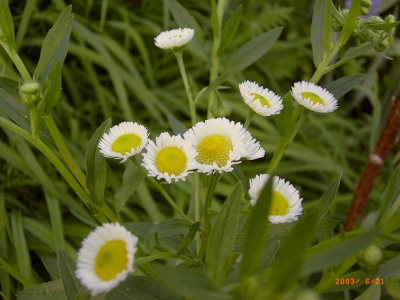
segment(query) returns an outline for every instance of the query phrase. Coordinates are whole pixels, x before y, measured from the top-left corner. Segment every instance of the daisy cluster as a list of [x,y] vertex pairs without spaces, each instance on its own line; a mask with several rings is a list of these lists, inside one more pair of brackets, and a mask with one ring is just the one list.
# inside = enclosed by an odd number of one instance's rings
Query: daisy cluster
[[264,156],[265,152],[260,145],[242,125],[226,118],[214,118],[198,123],[182,135],[171,136],[168,132],[163,132],[153,141],[148,139],[148,131],[144,126],[133,122],[124,122],[112,127],[109,133],[104,133],[99,143],[100,152],[106,157],[120,159],[122,163],[145,148],[147,152],[143,154],[142,166],[147,170],[149,175],[159,179],[163,179],[170,183],[174,180],[185,180],[186,176],[194,171],[210,174],[217,172],[229,172],[233,170],[233,165],[239,163],[243,160],[254,160]]

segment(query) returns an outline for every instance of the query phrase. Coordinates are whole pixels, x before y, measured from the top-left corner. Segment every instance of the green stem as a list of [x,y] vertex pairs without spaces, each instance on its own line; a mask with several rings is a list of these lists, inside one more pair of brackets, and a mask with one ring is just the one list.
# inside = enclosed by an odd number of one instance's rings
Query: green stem
[[192,124],[193,125],[197,124],[196,123],[196,111],[192,95],[190,88],[189,83],[185,69],[182,54],[182,50],[178,50],[180,51],[174,51],[174,54],[177,60],[180,71],[185,88],[188,99]]
[[244,128],[247,129],[250,124],[253,117],[255,113],[254,110],[253,111],[250,107],[248,113],[248,114],[245,121]]
[[144,257],[142,257],[135,259],[135,266],[139,266],[150,262],[156,260],[164,258],[178,258],[185,261],[190,262],[194,262],[194,260],[186,256],[181,255],[179,256],[173,253],[163,252],[162,253],[158,253]]
[[337,42],[336,42],[328,54],[326,55],[318,66],[316,71],[310,80],[311,83],[317,84],[323,75],[327,73],[329,71],[328,66],[333,59],[336,55],[340,48]]
[[[218,37],[214,36],[213,42],[213,46],[211,56],[211,62],[210,77],[209,81],[210,83],[214,81],[218,76],[219,68],[219,57],[218,52],[220,45],[220,34]],[[216,97],[215,92],[211,92],[209,97],[208,106],[207,117],[208,119],[212,117],[211,109],[213,105],[216,100]]]
[[[196,170],[194,173],[194,182],[195,188],[194,186],[195,200],[194,198],[195,204],[195,222],[199,222],[200,220],[200,181],[199,174]],[[199,253],[200,249],[201,242],[200,238],[200,234],[199,230],[196,234],[195,238],[196,248],[196,253]]]
[[32,78],[18,54],[15,50],[10,51],[10,50],[7,44],[1,41],[0,40],[0,45],[2,46],[9,56],[13,62],[18,71],[25,82],[33,81],[32,80]]
[[199,258],[204,260],[205,258],[205,252],[207,248],[209,236],[210,236],[211,226],[211,221],[212,211],[211,213],[212,200],[214,195],[215,189],[222,175],[221,173],[215,173],[207,177],[207,191],[205,199],[204,212],[204,220],[203,235],[201,248],[199,254]]
[[0,259],[0,269],[2,269],[12,276],[26,288],[34,287],[36,284],[32,282],[11,266],[5,261],[1,258]]
[[149,176],[148,175],[147,171],[143,168],[137,160],[135,156],[132,156],[131,159],[139,170],[146,175],[146,177],[153,185],[164,197],[167,201],[172,207],[182,218],[188,222],[188,223],[193,224],[194,222],[183,213],[168,194],[153,177]]
[[76,162],[69,150],[63,139],[61,134],[51,115],[47,115],[42,117],[62,157],[65,163],[87,194],[89,194],[89,191],[86,185],[86,177]]
[[[1,117],[0,118],[0,125],[5,127],[9,129],[22,137],[33,145],[46,156],[46,157],[56,168],[79,197],[88,208],[93,208],[93,205],[91,204],[89,195],[85,191],[70,172],[65,166],[51,150],[50,148],[39,139],[34,137],[28,132],[24,130],[10,121]],[[98,212],[94,215],[100,223],[108,222],[108,220],[101,211],[96,211]],[[102,210],[109,211],[105,204]],[[113,221],[118,220],[115,218],[109,220]]]

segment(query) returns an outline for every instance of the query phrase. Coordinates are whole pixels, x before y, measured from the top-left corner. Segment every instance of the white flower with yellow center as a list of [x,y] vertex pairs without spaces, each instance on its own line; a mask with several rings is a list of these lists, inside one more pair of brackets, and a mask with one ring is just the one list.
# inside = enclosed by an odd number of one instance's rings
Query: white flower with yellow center
[[301,82],[296,82],[292,88],[291,93],[294,99],[301,105],[312,111],[323,113],[329,113],[337,109],[338,105],[338,101],[330,92],[323,88],[312,83],[303,81]]
[[[268,218],[271,223],[283,223],[295,221],[302,212],[302,208],[301,203],[302,199],[299,194],[298,190],[293,187],[293,185],[277,176],[274,176],[272,186],[272,201]],[[251,202],[254,207],[262,190],[266,184],[270,176],[267,174],[261,174],[250,180],[250,185],[249,194],[251,198]]]
[[106,157],[111,158],[118,159],[122,159],[121,163],[126,161],[130,157],[140,152],[146,145],[148,141],[148,131],[144,126],[134,122],[123,122],[117,125],[116,125],[111,128],[109,133],[104,133],[99,143],[100,152]]
[[168,132],[163,132],[156,138],[156,142],[150,141],[146,147],[148,153],[143,153],[143,165],[149,173],[150,176],[157,177],[157,179],[164,178],[169,184],[174,180],[176,181],[181,180],[185,181],[186,176],[190,173],[190,170],[196,169],[197,165],[195,158],[197,153],[193,146],[189,141],[185,141],[181,136],[170,136]]
[[189,28],[179,28],[168,31],[161,32],[154,40],[156,46],[162,49],[176,51],[174,50],[179,50],[186,46],[190,42],[194,35],[195,31]]
[[98,227],[93,231],[83,240],[82,245],[78,253],[77,266],[76,265],[75,275],[90,292],[93,297],[104,292],[108,292],[117,286],[121,282],[125,280],[129,274],[133,272],[134,256],[137,250],[136,246],[139,239],[119,223],[107,223]]
[[265,152],[247,130],[243,126],[241,123],[236,123],[225,118],[208,119],[204,122],[199,122],[184,134],[184,138],[192,143],[198,153],[196,157],[198,164],[198,171],[204,173],[211,174],[217,171],[220,173],[225,172],[229,172],[233,170],[232,164],[240,163],[241,159],[253,160],[264,156]]
[[245,81],[239,85],[240,92],[246,104],[256,113],[263,116],[269,116],[279,114],[283,107],[282,101],[281,97],[277,95],[273,92],[269,90],[258,85],[256,82]]

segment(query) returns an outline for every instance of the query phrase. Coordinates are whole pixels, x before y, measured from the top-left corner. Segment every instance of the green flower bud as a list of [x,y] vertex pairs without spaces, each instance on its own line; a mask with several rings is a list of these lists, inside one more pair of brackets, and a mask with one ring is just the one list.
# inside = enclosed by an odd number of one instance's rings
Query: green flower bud
[[396,273],[390,274],[386,279],[385,283],[385,287],[389,295],[395,299],[400,299],[400,272],[398,272]]
[[357,257],[359,265],[367,269],[367,270],[371,270],[374,269],[379,266],[383,259],[383,255],[382,251],[379,247],[374,244],[373,244],[358,253]]
[[373,48],[378,52],[382,52],[386,50],[390,47],[392,41],[392,37],[390,36],[381,42],[376,46]]
[[396,22],[396,18],[392,15],[388,15],[387,17],[386,15],[385,22],[388,23],[392,23]]
[[226,105],[221,101],[218,101],[218,100],[214,102],[211,108],[211,113],[216,117],[225,117],[229,115],[230,113],[230,107]]
[[361,8],[365,8],[369,9],[372,5],[372,1],[370,0],[362,0],[361,3]]
[[29,106],[33,104],[34,105],[36,105],[41,99],[40,85],[36,82],[29,82],[22,84],[20,87],[20,91],[21,101],[27,105]]
[[369,13],[369,8],[365,7],[361,7],[360,9],[361,15],[363,15],[367,16]]

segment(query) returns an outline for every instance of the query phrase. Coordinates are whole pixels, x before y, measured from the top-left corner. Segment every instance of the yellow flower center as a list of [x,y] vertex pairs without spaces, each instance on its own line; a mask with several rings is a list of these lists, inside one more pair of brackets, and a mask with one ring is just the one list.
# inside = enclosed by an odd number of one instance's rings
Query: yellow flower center
[[272,200],[270,210],[270,215],[277,216],[279,215],[283,216],[287,214],[289,210],[289,204],[286,198],[279,192],[273,189],[272,194]]
[[166,173],[176,175],[181,174],[185,169],[187,165],[187,158],[183,150],[177,147],[173,146],[169,146],[162,149],[157,153],[155,160],[155,164],[158,170],[162,173]]
[[321,104],[325,106],[325,103],[322,98],[318,95],[314,93],[310,92],[302,92],[301,95],[303,100],[307,98],[309,98],[312,103],[315,104]]
[[221,134],[213,134],[208,136],[207,136],[200,141],[199,142],[196,147],[198,154],[196,158],[197,161],[202,164],[211,165],[215,162],[219,167],[226,165],[229,158],[229,151],[233,149],[231,140],[227,137]]
[[119,154],[124,154],[131,151],[132,147],[134,149],[138,148],[141,144],[142,143],[142,139],[137,135],[132,133],[128,133],[120,136],[115,140],[111,146],[111,150],[114,152],[121,153]]
[[270,103],[269,102],[266,98],[259,94],[255,93],[251,93],[249,94],[253,96],[253,98],[252,102],[257,101],[261,102],[260,103],[263,107],[266,106],[269,108],[271,107]]
[[112,240],[105,243],[101,248],[97,254],[95,261],[95,273],[103,280],[110,280],[114,278],[118,274],[127,269],[128,260],[127,256],[126,243],[121,240]]

